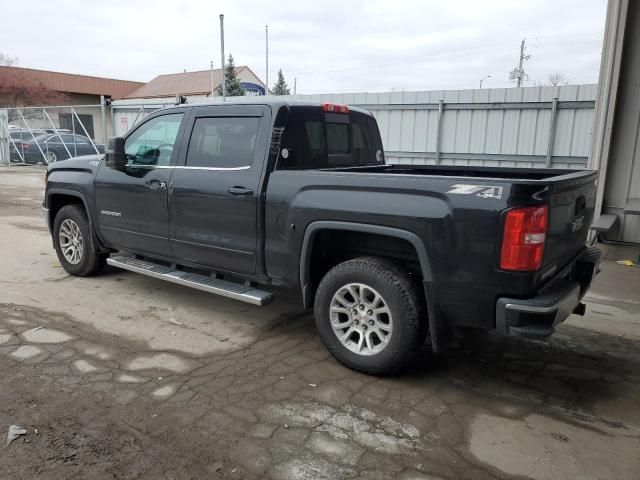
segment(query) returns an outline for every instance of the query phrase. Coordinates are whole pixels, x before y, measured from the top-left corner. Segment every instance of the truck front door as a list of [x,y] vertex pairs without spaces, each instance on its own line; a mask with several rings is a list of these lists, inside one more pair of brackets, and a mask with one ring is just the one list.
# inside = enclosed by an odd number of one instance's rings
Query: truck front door
[[95,180],[95,191],[99,229],[108,245],[116,248],[171,257],[172,254],[168,239],[168,187],[178,155],[178,148],[182,137],[184,111],[154,115],[126,136],[125,145],[127,165],[119,171],[102,164]]
[[249,275],[255,273],[257,240],[257,202],[259,191],[260,178],[266,159],[270,120],[270,110],[267,106],[245,105],[228,105],[211,107],[195,108],[186,133],[189,141],[171,179],[169,201],[170,244],[176,257],[181,260],[225,271]]

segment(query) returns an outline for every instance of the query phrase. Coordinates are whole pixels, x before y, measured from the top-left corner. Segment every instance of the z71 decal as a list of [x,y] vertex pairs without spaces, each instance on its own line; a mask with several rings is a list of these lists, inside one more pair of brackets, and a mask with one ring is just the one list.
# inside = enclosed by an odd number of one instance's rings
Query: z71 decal
[[457,184],[452,186],[450,190],[446,192],[450,194],[473,195],[482,198],[502,199],[503,187],[501,186],[474,185],[468,184]]

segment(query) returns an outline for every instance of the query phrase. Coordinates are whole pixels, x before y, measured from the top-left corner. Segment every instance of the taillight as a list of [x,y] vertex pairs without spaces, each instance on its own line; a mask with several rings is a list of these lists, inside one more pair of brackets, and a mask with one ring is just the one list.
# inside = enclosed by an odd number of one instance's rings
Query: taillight
[[327,112],[336,113],[349,113],[349,109],[346,105],[342,105],[327,103],[323,103],[322,106],[323,111]]
[[548,223],[548,206],[541,206],[520,208],[509,210],[505,216],[503,237],[500,262],[500,269],[522,271],[536,271],[541,267],[542,263]]

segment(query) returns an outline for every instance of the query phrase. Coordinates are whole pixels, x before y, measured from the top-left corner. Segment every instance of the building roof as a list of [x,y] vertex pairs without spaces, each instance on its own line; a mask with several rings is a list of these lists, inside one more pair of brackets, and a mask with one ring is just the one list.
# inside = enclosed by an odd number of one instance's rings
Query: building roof
[[114,99],[119,99],[125,97],[128,93],[145,84],[140,82],[121,80],[99,77],[73,74],[27,68],[4,66],[0,66],[0,82],[10,77],[14,78],[18,76],[26,81],[36,82],[41,84],[47,89],[65,93],[72,93],[98,95],[103,95],[108,96]]
[[[194,95],[210,95],[212,88],[211,69],[207,70],[170,74],[159,75],[146,84],[129,93],[125,98],[146,98],[169,97],[179,95],[191,96]],[[222,69],[213,69],[213,87],[218,88],[222,79]],[[237,75],[244,71],[249,71],[253,76],[257,78],[248,66],[238,66],[234,68]]]

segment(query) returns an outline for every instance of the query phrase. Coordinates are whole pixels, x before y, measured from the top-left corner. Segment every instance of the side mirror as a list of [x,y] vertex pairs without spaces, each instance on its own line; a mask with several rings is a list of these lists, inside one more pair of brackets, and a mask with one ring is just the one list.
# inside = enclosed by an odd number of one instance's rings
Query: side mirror
[[127,160],[124,148],[125,146],[125,142],[124,138],[120,137],[111,137],[108,142],[108,145],[106,151],[106,165],[114,169],[118,170],[122,170],[126,164]]

